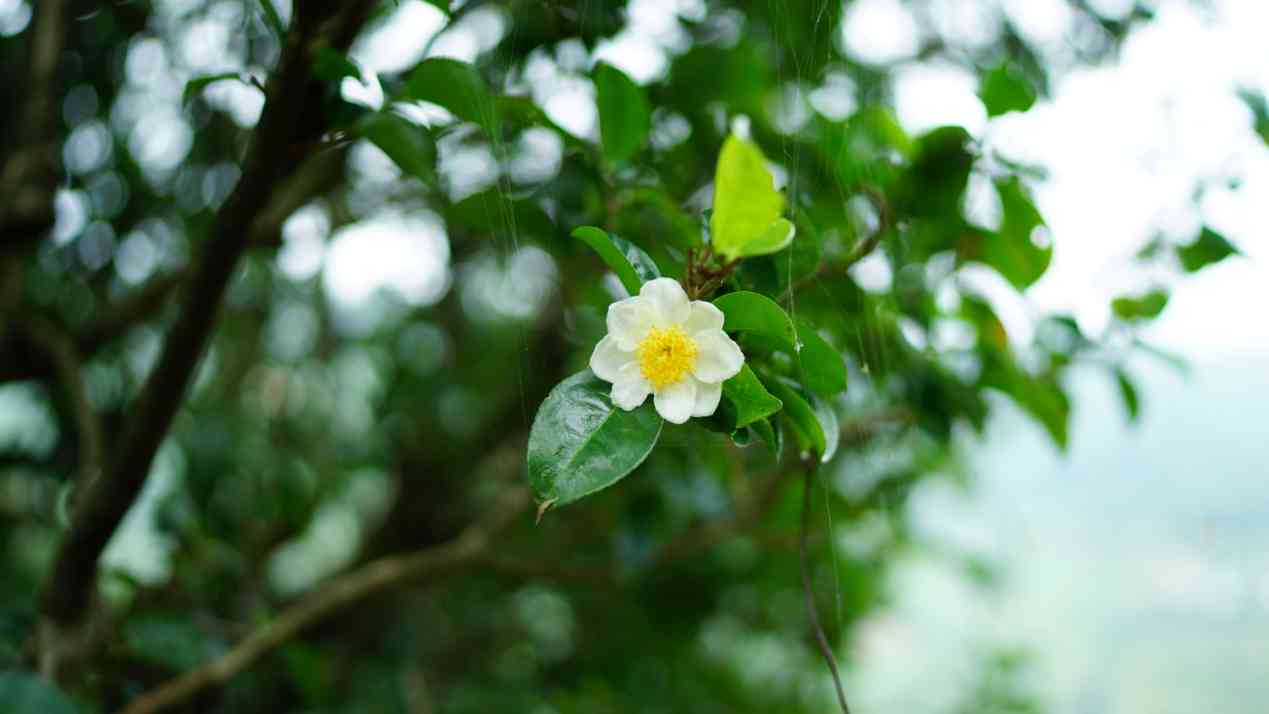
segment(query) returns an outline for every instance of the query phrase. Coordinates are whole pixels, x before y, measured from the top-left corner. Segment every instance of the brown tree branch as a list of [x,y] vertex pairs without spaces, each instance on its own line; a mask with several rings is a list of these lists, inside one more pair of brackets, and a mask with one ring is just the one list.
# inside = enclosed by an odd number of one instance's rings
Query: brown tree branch
[[41,601],[42,616],[58,628],[69,628],[83,620],[94,592],[100,553],[144,485],[154,457],[176,413],[215,324],[218,307],[237,262],[249,243],[251,225],[265,208],[275,186],[298,164],[292,148],[313,140],[324,131],[323,85],[311,72],[311,50],[318,39],[337,49],[346,49],[374,6],[372,0],[358,0],[344,5],[332,1],[299,3],[276,70],[270,77],[264,110],[247,152],[240,181],[216,217],[205,252],[195,270],[179,316],[168,335],[159,358],[130,416],[114,463],[89,484],[75,510],[70,527],[59,547]]
[[469,527],[451,541],[405,554],[381,558],[334,579],[278,614],[276,618],[247,637],[222,656],[196,669],[169,681],[136,699],[119,714],[152,714],[183,703],[202,691],[225,682],[270,652],[301,634],[304,630],[337,612],[391,589],[428,580],[471,564],[485,552],[494,537],[528,509],[530,501],[527,489],[516,487],[504,491],[499,502],[485,519]]
[[808,545],[810,504],[817,464],[817,459],[806,463],[799,544],[801,577],[806,607],[819,649],[831,673],[838,702],[843,714],[851,714],[841,682],[841,678],[836,658],[820,621],[814,597],[814,590],[810,574]]

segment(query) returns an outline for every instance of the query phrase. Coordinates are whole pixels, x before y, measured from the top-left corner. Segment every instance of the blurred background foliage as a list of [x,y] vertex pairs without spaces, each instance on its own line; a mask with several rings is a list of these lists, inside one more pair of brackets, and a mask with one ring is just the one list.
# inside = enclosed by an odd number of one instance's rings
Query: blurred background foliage
[[[377,557],[445,544],[523,480],[523,445],[535,410],[554,383],[583,368],[621,286],[570,231],[597,225],[643,248],[666,274],[679,275],[687,249],[699,245],[717,155],[732,119],[742,114],[776,171],[798,233],[791,249],[744,263],[732,286],[780,296],[795,318],[812,323],[848,364],[850,389],[831,403],[841,423],[840,451],[821,473],[812,519],[813,590],[849,683],[859,624],[888,603],[887,565],[911,548],[906,499],[928,479],[968,482],[955,434],[979,430],[1002,399],[1012,400],[1064,446],[1071,406],[1062,376],[1073,364],[1096,364],[1115,378],[1128,416],[1138,414],[1138,393],[1123,361],[1143,345],[1136,331],[1165,307],[1173,280],[1231,255],[1234,247],[1210,228],[1183,244],[1158,243],[1137,258],[1156,267],[1157,286],[1116,299],[1105,334],[1085,334],[1067,314],[1032,314],[1034,340],[1008,334],[987,289],[1023,292],[1047,270],[1054,242],[1030,196],[1045,170],[993,153],[961,126],[911,136],[894,116],[891,77],[898,65],[947,62],[974,72],[988,117],[1029,110],[1063,70],[1111,59],[1126,36],[1153,16],[1148,2],[1109,18],[1079,0],[1062,51],[1038,50],[996,1],[906,3],[908,50],[893,58],[852,52],[840,2],[406,0],[373,5],[348,52],[271,0],[143,0],[111,2],[0,2],[4,67],[32,68],[43,13],[62,12],[54,77],[13,69],[0,87],[5,104],[27,109],[0,114],[6,158],[54,146],[48,181],[43,212],[6,208],[0,317],[0,669],[0,698],[24,712],[113,712],[167,679],[210,662],[329,577]],[[825,712],[833,705],[831,683],[815,648],[797,578],[801,480],[762,446],[739,447],[691,423],[666,429],[654,456],[618,486],[535,524],[523,514],[477,558],[431,582],[399,588],[333,613],[226,682],[200,690],[175,712]],[[138,496],[104,553],[91,602],[89,644],[53,672],[61,694],[35,677],[51,646],[39,634],[59,541],[82,509],[85,480],[106,478],[136,424],[138,397],[174,327],[191,278],[224,247],[223,218],[253,164],[243,163],[286,37],[303,37],[313,141],[279,147],[263,210],[255,211],[205,353],[187,391],[158,395],[180,406]],[[1025,685],[1025,655],[1007,642],[982,657],[981,676],[947,712],[1041,712]],[[941,553],[989,590],[997,575],[972,552]],[[633,140],[599,141],[603,117],[616,117]],[[268,102],[301,101],[271,84]],[[954,31],[968,13],[977,33]],[[341,4],[313,1],[315,16]]]

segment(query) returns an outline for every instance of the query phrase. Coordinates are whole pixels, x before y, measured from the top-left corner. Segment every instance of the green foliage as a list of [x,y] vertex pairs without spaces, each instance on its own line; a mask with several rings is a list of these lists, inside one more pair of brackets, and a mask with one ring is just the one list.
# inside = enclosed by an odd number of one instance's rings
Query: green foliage
[[1196,272],[1209,265],[1219,262],[1232,255],[1238,254],[1238,250],[1224,236],[1208,227],[1204,227],[1197,238],[1189,244],[1178,246],[1176,252],[1183,268],[1190,273]]
[[492,137],[499,137],[499,118],[493,98],[484,80],[472,65],[449,58],[435,57],[424,60],[412,71],[407,79],[405,95],[411,99],[425,101],[441,106],[460,119],[473,122],[481,127]]
[[362,118],[357,127],[358,134],[372,142],[399,166],[402,170],[429,185],[435,184],[436,147],[427,131],[390,110],[385,110],[368,114]]
[[334,82],[341,80],[346,77],[362,81],[362,69],[346,55],[329,47],[322,47],[317,50],[313,66],[314,73],[320,78],[327,81]]
[[770,394],[747,364],[738,375],[724,382],[722,407],[718,416],[725,432],[732,432],[751,425],[779,412],[783,405],[781,401]]
[[77,709],[66,696],[51,685],[43,678],[33,673],[13,672],[0,673],[0,702],[4,702],[4,711],[8,714],[76,714]]
[[728,259],[770,254],[782,250],[793,240],[795,229],[789,221],[781,218],[785,202],[783,195],[777,191],[761,150],[751,141],[733,134],[727,138],[719,155],[715,177],[713,212],[711,218],[711,238],[714,251]]
[[601,140],[605,158],[613,164],[620,164],[628,161],[643,144],[651,127],[651,110],[642,88],[620,70],[606,63],[599,63],[593,73],[596,88]]
[[1269,105],[1263,93],[1253,90],[1244,88],[1239,90],[1238,95],[1251,113],[1255,132],[1260,136],[1263,141],[1269,144]]
[[1170,297],[1166,291],[1159,289],[1155,289],[1136,296],[1125,296],[1114,299],[1111,306],[1115,315],[1121,319],[1132,322],[1142,321],[1154,318],[1161,314],[1167,305]]
[[617,276],[630,295],[637,295],[643,282],[659,277],[659,272],[655,264],[649,256],[637,247],[627,241],[622,240],[592,226],[583,226],[574,230],[572,236],[581,240],[591,247]]
[[529,478],[536,499],[543,508],[565,505],[612,485],[626,476],[647,458],[661,433],[662,421],[648,402],[632,412],[616,408],[609,397],[609,386],[585,370],[561,382],[542,403],[530,435],[527,456]]
[[187,82],[182,94],[182,104],[186,104],[194,97],[199,95],[207,87],[216,82],[231,80],[254,86],[251,76],[236,72],[227,72],[193,78]]
[[804,385],[812,392],[822,397],[828,398],[846,390],[848,382],[846,367],[839,352],[819,335],[811,324],[803,319],[796,322],[797,338],[800,344],[797,355],[801,379]]
[[751,333],[774,341],[791,352],[797,352],[797,336],[791,320],[786,312],[772,299],[761,294],[747,291],[739,291],[723,295],[713,302],[725,315],[724,329],[729,332]]
[[1035,90],[1022,72],[1007,62],[1002,62],[991,69],[983,72],[980,78],[979,95],[987,111],[989,117],[995,117],[1011,112],[1026,112],[1033,106],[1037,98]]
[[1132,379],[1124,369],[1118,367],[1114,372],[1117,388],[1129,420],[1135,422],[1140,418],[1140,399],[1138,390]]
[[273,0],[258,0],[260,6],[267,25],[277,38],[284,38],[286,34],[286,29],[277,10]]
[[1002,224],[998,232],[985,238],[982,253],[982,260],[1002,274],[1007,280],[1020,290],[1028,287],[1041,277],[1047,269],[1052,256],[1052,244],[1040,244],[1037,232],[1044,224],[1043,218],[1032,202],[1017,177],[995,182],[1002,208]]

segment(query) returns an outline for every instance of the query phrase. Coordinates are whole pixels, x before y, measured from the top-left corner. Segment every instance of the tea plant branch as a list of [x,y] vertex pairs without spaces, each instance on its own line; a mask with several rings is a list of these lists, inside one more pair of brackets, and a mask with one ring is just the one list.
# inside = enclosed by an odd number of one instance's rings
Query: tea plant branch
[[806,607],[818,647],[831,673],[838,702],[843,714],[851,714],[841,682],[841,678],[836,658],[820,621],[814,595],[814,590],[810,574],[808,540],[811,497],[818,460],[809,460],[805,468],[799,546],[801,577]]
[[140,696],[118,714],[152,714],[180,705],[206,689],[222,684],[251,666],[262,657],[295,638],[311,626],[347,608],[361,603],[374,596],[399,587],[423,583],[477,562],[493,542],[494,538],[528,510],[530,500],[527,488],[505,488],[489,515],[447,542],[408,553],[377,559],[334,579],[279,613],[276,618],[256,630],[223,655],[196,669],[179,676]]
[[265,105],[245,158],[240,181],[215,218],[205,250],[192,275],[179,316],[169,332],[160,355],[133,408],[114,462],[88,484],[83,497],[77,504],[45,584],[41,604],[43,640],[84,621],[95,590],[98,557],[142,489],[156,453],[171,424],[214,327],[220,302],[236,265],[249,243],[251,224],[266,207],[275,186],[295,169],[291,147],[312,139],[324,130],[323,85],[312,73],[310,51],[316,39],[340,49],[347,47],[376,4],[370,0],[343,3],[297,3],[291,30],[287,33],[280,61],[269,79]]

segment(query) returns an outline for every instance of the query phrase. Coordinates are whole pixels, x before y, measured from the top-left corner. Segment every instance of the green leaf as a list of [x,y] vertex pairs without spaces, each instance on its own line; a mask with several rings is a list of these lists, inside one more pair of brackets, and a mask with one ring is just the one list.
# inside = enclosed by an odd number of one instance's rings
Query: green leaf
[[738,374],[723,383],[723,397],[719,410],[721,420],[729,431],[743,428],[774,414],[780,411],[783,405],[781,401],[769,393],[748,365],[744,365]]
[[1033,106],[1037,98],[1035,90],[1025,76],[1008,62],[1003,62],[992,69],[984,73],[980,80],[979,96],[985,107],[989,117],[995,117],[1014,111],[1025,112]]
[[1253,128],[1264,142],[1269,143],[1269,103],[1262,92],[1244,88],[1238,91],[1238,95],[1251,112],[1253,120]]
[[429,4],[435,6],[447,15],[450,13],[449,0],[424,0]]
[[1045,225],[1043,218],[1032,202],[1020,180],[1016,176],[994,182],[1001,201],[1003,215],[1000,230],[987,238],[983,246],[982,260],[994,268],[1016,288],[1022,290],[1030,286],[1044,274],[1050,263],[1052,255],[1052,244],[1042,245],[1036,243],[1036,229]]
[[286,29],[276,8],[271,0],[258,0],[263,12],[266,23],[274,34],[280,41],[285,35]]
[[1130,422],[1137,422],[1139,418],[1140,404],[1138,392],[1134,383],[1127,373],[1122,368],[1118,368],[1114,370],[1118,389]]
[[331,82],[340,81],[347,76],[362,82],[362,71],[360,67],[344,54],[324,45],[317,51],[313,66],[314,74],[323,80]]
[[372,142],[386,154],[404,171],[431,185],[435,183],[435,172],[436,148],[430,136],[425,129],[390,111],[379,111],[365,116],[357,125],[357,133]]
[[786,218],[778,218],[745,246],[745,256],[757,256],[766,255],[778,252],[789,246],[792,242],[796,234],[796,226]]
[[529,479],[536,498],[543,509],[571,503],[617,482],[643,462],[654,446],[660,434],[662,422],[650,401],[632,411],[625,411],[613,405],[609,396],[610,386],[586,370],[568,378],[555,387],[540,407],[533,424],[528,442],[527,459]]
[[145,613],[126,622],[123,638],[128,651],[140,660],[167,670],[180,671],[192,669],[217,656],[224,651],[224,643],[206,636],[187,615],[177,612],[164,613]]
[[796,335],[792,322],[786,312],[773,300],[759,293],[744,291],[737,291],[719,297],[712,302],[725,314],[724,330],[728,332],[751,332],[777,341],[792,353],[797,353],[797,344]]
[[659,276],[656,266],[650,257],[640,249],[629,242],[609,234],[601,229],[591,226],[583,226],[574,230],[571,235],[581,240],[591,247],[617,276],[630,295],[637,295],[643,283]]
[[651,127],[651,110],[643,89],[620,70],[606,63],[598,63],[593,74],[596,88],[601,140],[605,159],[614,164],[626,162],[637,152],[646,139]]
[[772,453],[778,457],[782,450],[783,446],[783,431],[770,419],[763,419],[755,422],[747,428],[758,436]]
[[1112,309],[1115,315],[1121,319],[1128,321],[1138,321],[1151,319],[1157,317],[1165,308],[1169,299],[1168,293],[1160,289],[1156,289],[1139,296],[1126,296],[1115,298],[1112,302]]
[[0,701],[4,706],[3,711],[7,714],[76,714],[77,709],[68,698],[45,679],[33,673],[13,671],[0,674]]
[[827,414],[832,414],[831,409],[817,409],[792,381],[779,377],[773,377],[763,381],[771,393],[783,402],[783,412],[791,426],[802,450],[813,453],[822,461],[827,461],[836,450],[839,437],[835,432],[837,427],[835,414],[831,419],[831,426],[834,432],[832,440],[831,449],[826,431],[827,424],[820,420],[828,418]]
[[1219,262],[1232,255],[1239,254],[1238,250],[1221,234],[1209,228],[1204,227],[1197,238],[1191,243],[1177,247],[1176,251],[1183,267],[1188,272],[1193,273],[1209,265]]
[[754,143],[733,134],[725,140],[716,168],[713,206],[710,224],[712,242],[715,252],[730,259],[769,253],[783,248],[793,236],[787,234],[792,224],[775,226],[783,211],[785,199],[774,187],[774,181],[761,151]]
[[236,72],[228,72],[192,78],[186,84],[182,96],[183,105],[211,84],[226,80],[238,81],[253,87],[257,86],[248,75]]
[[845,390],[848,384],[848,377],[844,361],[841,354],[819,335],[812,325],[804,320],[798,320],[796,324],[798,338],[801,346],[797,353],[797,358],[802,382],[811,392],[822,397],[831,397]]
[[425,101],[441,106],[459,118],[473,122],[480,126],[492,137],[498,137],[499,120],[494,101],[483,79],[475,67],[467,63],[445,57],[434,57],[423,61],[410,74],[406,83],[405,94],[411,99]]

